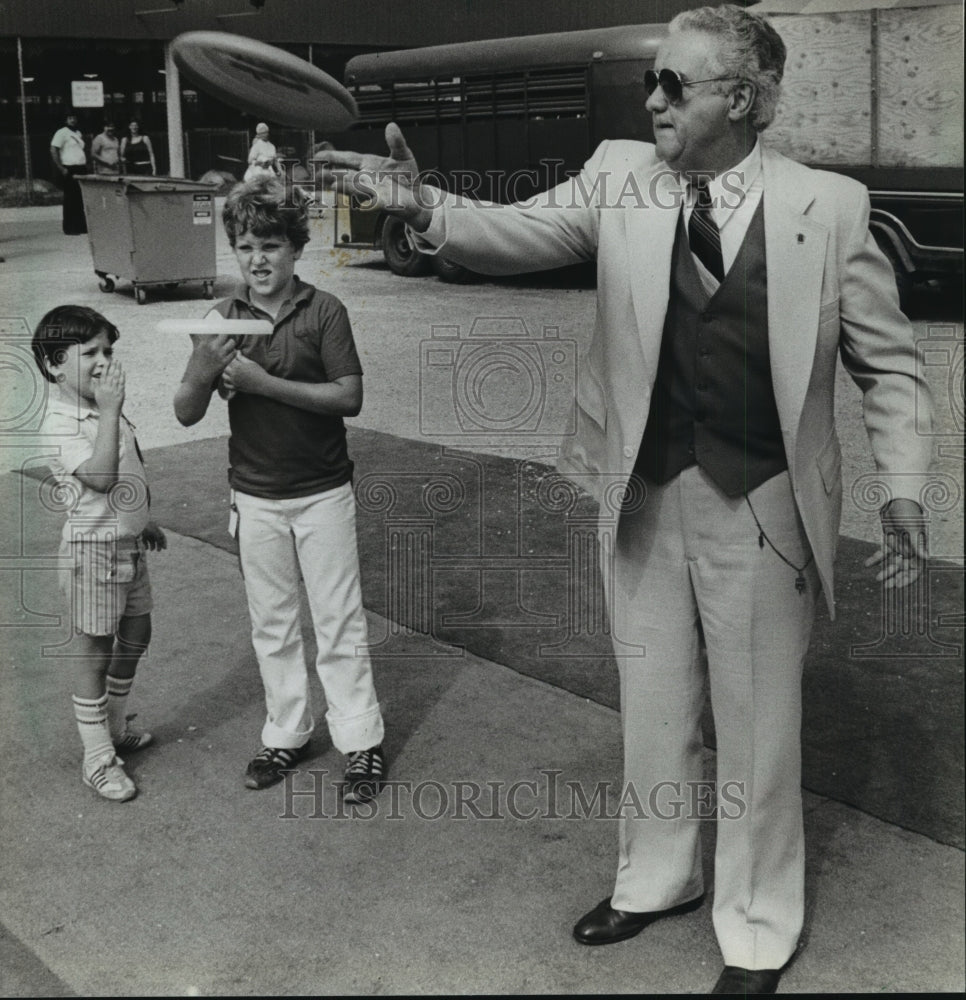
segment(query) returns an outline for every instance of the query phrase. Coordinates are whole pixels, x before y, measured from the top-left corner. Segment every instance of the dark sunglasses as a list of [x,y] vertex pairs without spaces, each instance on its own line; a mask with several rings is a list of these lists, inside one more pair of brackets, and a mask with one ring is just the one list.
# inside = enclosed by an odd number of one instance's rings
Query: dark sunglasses
[[646,70],[644,76],[644,87],[649,98],[659,86],[660,86],[668,102],[673,105],[679,103],[683,96],[683,88],[701,83],[712,82],[741,78],[728,76],[691,81],[684,81],[676,71],[664,68],[658,72],[651,70]]

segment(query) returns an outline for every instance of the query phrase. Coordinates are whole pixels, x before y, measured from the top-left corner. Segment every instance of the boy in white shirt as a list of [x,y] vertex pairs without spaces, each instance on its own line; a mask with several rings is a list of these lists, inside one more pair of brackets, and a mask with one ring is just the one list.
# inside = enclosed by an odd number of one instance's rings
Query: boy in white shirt
[[104,798],[123,802],[134,797],[137,790],[116,753],[137,751],[152,743],[152,734],[130,730],[124,711],[139,660],[150,642],[152,597],[144,551],[166,549],[166,538],[150,518],[148,486],[133,426],[124,416],[125,378],[120,364],[113,357],[113,345],[119,335],[115,326],[91,308],[67,305],[48,311],[35,330],[32,345],[35,359],[44,377],[53,384],[44,421],[44,434],[59,445],[59,453],[48,460],[63,496],[71,501],[59,554],[68,567],[62,572],[62,587],[70,603],[74,655],[72,659],[74,713],[84,749],[82,781]]

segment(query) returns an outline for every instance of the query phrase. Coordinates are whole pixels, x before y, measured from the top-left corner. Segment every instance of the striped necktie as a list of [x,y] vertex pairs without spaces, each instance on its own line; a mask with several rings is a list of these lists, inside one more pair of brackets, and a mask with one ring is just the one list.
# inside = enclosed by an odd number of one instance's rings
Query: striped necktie
[[688,226],[688,238],[691,251],[720,283],[724,277],[724,267],[722,255],[720,233],[713,216],[710,196],[707,181],[697,183],[697,201],[691,213]]

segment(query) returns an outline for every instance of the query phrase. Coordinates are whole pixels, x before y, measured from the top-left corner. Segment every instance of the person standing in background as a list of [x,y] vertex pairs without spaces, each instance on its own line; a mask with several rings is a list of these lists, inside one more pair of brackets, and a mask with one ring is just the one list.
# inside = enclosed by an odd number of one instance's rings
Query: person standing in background
[[95,137],[92,143],[91,151],[94,173],[101,175],[117,175],[120,171],[120,145],[113,122],[105,122],[102,132]]
[[139,123],[134,119],[128,125],[128,135],[121,141],[120,152],[123,172],[138,175],[157,175],[156,163],[150,138],[145,134],[141,133]]
[[248,165],[243,180],[247,182],[263,177],[273,178],[278,176],[277,157],[277,150],[275,146],[269,139],[269,126],[263,122],[256,125],[256,136],[252,143],[248,157]]
[[87,233],[87,228],[81,191],[75,177],[87,172],[87,155],[83,136],[77,127],[77,115],[72,111],[66,115],[65,125],[56,131],[51,141],[51,157],[55,167],[63,179],[63,215],[62,224],[63,232],[68,235],[78,235]]

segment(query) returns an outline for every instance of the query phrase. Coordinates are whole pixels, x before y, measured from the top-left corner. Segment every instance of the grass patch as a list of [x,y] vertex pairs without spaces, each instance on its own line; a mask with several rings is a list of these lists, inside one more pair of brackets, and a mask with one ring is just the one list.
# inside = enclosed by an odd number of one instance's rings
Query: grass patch
[[0,208],[21,207],[29,205],[48,205],[61,204],[63,199],[63,192],[49,181],[42,179],[35,179],[29,192],[27,188],[26,181],[22,178],[0,178]]

